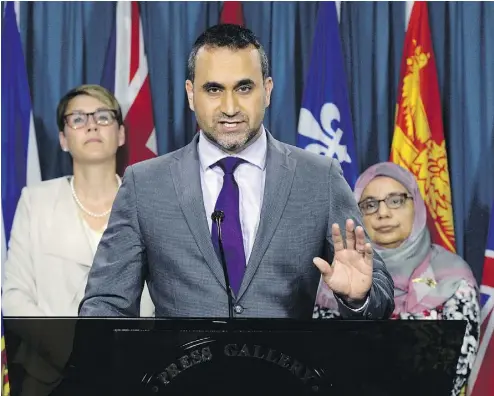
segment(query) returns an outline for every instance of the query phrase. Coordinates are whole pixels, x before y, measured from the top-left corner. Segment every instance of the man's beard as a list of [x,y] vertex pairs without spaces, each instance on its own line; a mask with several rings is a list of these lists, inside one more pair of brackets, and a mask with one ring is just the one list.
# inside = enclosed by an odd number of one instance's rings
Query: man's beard
[[231,152],[238,152],[242,150],[250,142],[256,137],[260,128],[260,124],[259,127],[251,129],[249,127],[247,130],[237,134],[234,133],[230,134],[221,134],[214,128],[212,132],[207,130],[203,129],[202,130],[206,137],[215,144],[226,151]]

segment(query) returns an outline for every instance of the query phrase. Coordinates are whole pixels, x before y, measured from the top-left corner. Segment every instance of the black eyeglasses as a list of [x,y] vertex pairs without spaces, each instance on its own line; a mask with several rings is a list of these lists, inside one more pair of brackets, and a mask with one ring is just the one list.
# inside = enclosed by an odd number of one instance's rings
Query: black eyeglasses
[[360,202],[358,205],[364,215],[370,215],[375,213],[378,211],[380,203],[384,202],[389,209],[397,209],[401,207],[405,204],[408,199],[414,199],[406,193],[391,193],[386,198],[379,200],[370,198]]
[[115,110],[106,109],[102,109],[91,113],[77,112],[71,113],[64,116],[65,121],[68,126],[74,129],[79,129],[84,128],[87,124],[91,115],[94,121],[97,125],[104,126],[110,126],[115,122],[117,113]]

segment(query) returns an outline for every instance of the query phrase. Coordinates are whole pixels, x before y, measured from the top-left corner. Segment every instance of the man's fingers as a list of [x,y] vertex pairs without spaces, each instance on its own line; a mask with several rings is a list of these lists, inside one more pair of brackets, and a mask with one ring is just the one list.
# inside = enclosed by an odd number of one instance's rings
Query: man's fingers
[[365,255],[364,257],[367,265],[373,266],[373,251],[372,247],[370,243],[366,243],[364,247]]
[[333,269],[329,264],[328,262],[316,256],[313,260],[314,265],[318,268],[321,273],[323,277],[330,277],[333,273]]
[[332,226],[332,238],[335,252],[342,250],[344,250],[345,246],[344,248],[343,238],[338,224],[334,223]]
[[357,226],[355,230],[355,234],[356,240],[355,246],[356,250],[360,253],[364,253],[365,243],[365,233],[362,227],[361,226]]
[[346,248],[349,250],[355,250],[356,246],[355,247],[356,240],[353,220],[349,219],[347,219],[346,224]]

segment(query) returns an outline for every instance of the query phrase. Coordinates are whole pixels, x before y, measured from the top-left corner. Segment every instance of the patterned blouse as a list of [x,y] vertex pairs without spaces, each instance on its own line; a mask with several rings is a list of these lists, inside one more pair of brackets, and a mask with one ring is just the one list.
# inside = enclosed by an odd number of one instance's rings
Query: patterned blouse
[[[433,310],[416,313],[401,313],[397,315],[393,314],[392,319],[413,320],[467,320],[467,325],[465,335],[456,370],[456,375],[451,396],[466,395],[466,389],[467,381],[473,366],[478,347],[480,328],[480,311],[478,291],[470,286],[464,281],[462,281],[455,294],[442,305]],[[339,317],[339,313],[316,305],[313,314],[313,319],[331,319]]]

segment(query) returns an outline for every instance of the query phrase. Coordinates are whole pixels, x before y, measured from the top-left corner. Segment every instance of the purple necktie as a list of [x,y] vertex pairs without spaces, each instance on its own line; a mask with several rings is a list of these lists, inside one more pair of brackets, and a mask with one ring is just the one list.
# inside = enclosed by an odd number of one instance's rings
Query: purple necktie
[[[238,294],[246,266],[246,261],[244,249],[242,231],[240,223],[239,206],[239,190],[233,174],[235,170],[244,160],[234,157],[227,157],[214,164],[221,167],[224,171],[223,184],[215,206],[215,210],[224,211],[224,217],[221,223],[221,229],[222,241],[231,288],[235,294]],[[212,241],[218,255],[221,259],[218,240],[218,231],[216,222],[213,222],[212,229]]]

